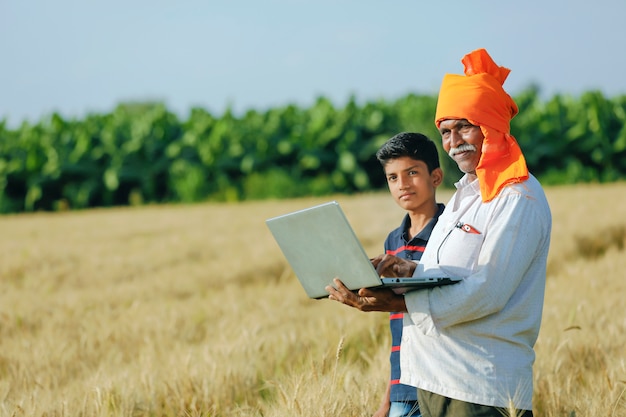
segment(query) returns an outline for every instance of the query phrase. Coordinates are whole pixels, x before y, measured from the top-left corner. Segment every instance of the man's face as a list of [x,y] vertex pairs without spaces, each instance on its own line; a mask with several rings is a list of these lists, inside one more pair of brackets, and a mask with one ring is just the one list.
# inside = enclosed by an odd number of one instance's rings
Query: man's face
[[482,145],[484,137],[479,126],[473,125],[465,119],[447,119],[440,123],[439,129],[442,139],[442,145],[447,154],[454,159],[461,171],[465,173],[475,175],[475,171],[482,154]]
[[410,211],[418,211],[432,208],[436,188],[441,182],[443,174],[440,168],[435,169],[432,173],[429,173],[427,164],[423,161],[413,159],[407,156],[389,160],[386,164],[384,168],[390,192],[397,204],[405,210]]

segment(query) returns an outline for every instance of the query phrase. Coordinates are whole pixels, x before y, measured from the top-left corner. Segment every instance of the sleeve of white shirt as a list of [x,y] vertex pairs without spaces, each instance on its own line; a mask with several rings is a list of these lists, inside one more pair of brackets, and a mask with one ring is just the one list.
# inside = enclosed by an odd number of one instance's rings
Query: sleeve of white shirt
[[540,203],[526,195],[518,193],[509,193],[500,198],[490,215],[490,220],[484,231],[484,240],[478,256],[478,261],[471,274],[458,284],[405,293],[405,300],[411,321],[421,329],[423,333],[437,332],[437,328],[443,328],[478,319],[500,311],[515,294],[524,279],[529,279],[526,275],[530,265],[536,260],[539,250],[549,238],[551,223],[549,212],[546,216]]

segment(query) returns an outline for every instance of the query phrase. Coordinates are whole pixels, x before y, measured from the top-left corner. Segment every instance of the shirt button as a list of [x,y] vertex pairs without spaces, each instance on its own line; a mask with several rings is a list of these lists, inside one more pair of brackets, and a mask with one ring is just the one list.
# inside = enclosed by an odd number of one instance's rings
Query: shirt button
[[407,253],[406,256],[406,258],[411,259],[412,259],[412,255],[409,253]]

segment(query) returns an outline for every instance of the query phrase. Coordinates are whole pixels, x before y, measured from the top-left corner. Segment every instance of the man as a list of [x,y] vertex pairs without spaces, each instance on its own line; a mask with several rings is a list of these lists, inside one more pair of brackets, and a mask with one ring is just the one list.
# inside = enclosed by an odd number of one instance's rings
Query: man
[[386,276],[426,276],[444,273],[465,278],[461,283],[427,290],[412,291],[400,297],[389,290],[359,290],[358,295],[350,292],[336,279],[336,288],[327,287],[330,298],[364,311],[405,311],[401,362],[402,382],[418,387],[418,397],[423,417],[532,415],[532,397],[534,346],[540,328],[551,227],[551,213],[541,185],[528,171],[523,155],[514,137],[509,134],[511,118],[517,114],[519,108],[501,86],[511,70],[497,65],[483,48],[464,56],[465,76],[446,74],[440,89],[435,121],[442,137],[443,147],[465,174],[456,185],[457,190],[441,215],[419,264],[384,254],[373,260],[378,272]]
[[[381,146],[376,155],[383,168],[391,196],[394,200],[406,213],[400,226],[389,233],[384,244],[385,253],[416,261],[421,258],[433,228],[444,208],[444,204],[438,204],[436,200],[436,189],[443,181],[443,172],[440,167],[439,155],[435,143],[420,133],[403,132],[392,137]],[[390,378],[382,401],[378,410],[374,413],[373,417],[420,417],[416,388],[400,383],[401,370],[400,361],[403,320],[404,312],[390,312],[390,328],[392,344],[390,355]]]

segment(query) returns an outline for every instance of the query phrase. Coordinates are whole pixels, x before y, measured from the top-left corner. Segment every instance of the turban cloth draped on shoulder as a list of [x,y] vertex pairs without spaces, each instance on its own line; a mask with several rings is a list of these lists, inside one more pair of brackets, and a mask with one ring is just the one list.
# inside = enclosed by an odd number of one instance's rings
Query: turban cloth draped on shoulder
[[503,85],[510,71],[508,68],[498,66],[484,49],[477,49],[463,57],[464,75],[446,74],[443,79],[438,98],[435,120],[437,127],[445,119],[466,119],[471,123],[480,127],[484,137],[481,157],[475,172],[479,180],[482,200],[486,202],[496,197],[505,185],[526,180],[528,176],[528,171],[524,157],[516,140],[510,133],[510,121],[518,112],[518,107],[511,97],[503,90]]

